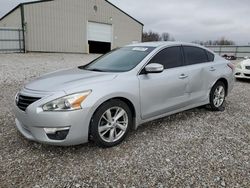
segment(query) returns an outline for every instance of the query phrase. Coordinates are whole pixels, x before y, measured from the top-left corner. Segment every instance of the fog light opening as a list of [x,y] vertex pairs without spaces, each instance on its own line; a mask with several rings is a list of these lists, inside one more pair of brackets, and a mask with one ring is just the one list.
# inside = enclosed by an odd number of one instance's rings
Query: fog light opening
[[49,139],[54,140],[65,140],[69,132],[70,127],[67,127],[63,128],[44,128],[44,130]]

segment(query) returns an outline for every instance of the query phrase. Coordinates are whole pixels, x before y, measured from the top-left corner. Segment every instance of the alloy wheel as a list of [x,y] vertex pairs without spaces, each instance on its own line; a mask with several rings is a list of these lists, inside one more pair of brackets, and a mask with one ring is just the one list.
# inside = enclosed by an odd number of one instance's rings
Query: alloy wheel
[[129,121],[127,112],[122,108],[120,107],[112,107],[105,111],[101,117],[98,124],[98,131],[99,135],[103,141],[110,143],[116,142],[117,141],[123,137],[127,130]]
[[219,85],[216,89],[214,93],[214,96],[213,100],[214,106],[218,108],[219,107],[222,105],[225,99],[225,90],[223,86]]

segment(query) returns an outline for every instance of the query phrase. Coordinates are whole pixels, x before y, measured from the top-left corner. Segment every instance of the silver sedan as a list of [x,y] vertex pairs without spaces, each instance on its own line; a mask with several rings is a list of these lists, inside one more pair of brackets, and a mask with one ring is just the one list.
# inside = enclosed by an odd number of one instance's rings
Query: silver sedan
[[226,96],[232,90],[234,81],[234,68],[231,63],[203,47],[188,43],[166,42],[155,42],[130,45],[115,50],[102,56],[86,65],[72,69],[60,71],[45,75],[26,85],[16,96],[15,114],[16,128],[28,139],[48,144],[67,146],[85,143],[92,139],[100,147],[111,147],[123,142],[130,129],[135,129],[143,123],[189,109],[209,104],[211,110],[223,110]]

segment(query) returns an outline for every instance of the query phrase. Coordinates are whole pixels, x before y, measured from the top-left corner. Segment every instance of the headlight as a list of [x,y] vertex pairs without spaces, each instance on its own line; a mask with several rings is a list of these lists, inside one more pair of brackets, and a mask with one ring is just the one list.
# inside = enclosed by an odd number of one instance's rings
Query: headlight
[[236,68],[241,69],[242,69],[241,63],[240,63],[236,65]]
[[42,107],[44,111],[69,111],[78,110],[82,108],[81,105],[82,102],[90,95],[91,91],[87,91],[85,92],[79,93],[66,96],[63,97],[50,102],[49,102]]

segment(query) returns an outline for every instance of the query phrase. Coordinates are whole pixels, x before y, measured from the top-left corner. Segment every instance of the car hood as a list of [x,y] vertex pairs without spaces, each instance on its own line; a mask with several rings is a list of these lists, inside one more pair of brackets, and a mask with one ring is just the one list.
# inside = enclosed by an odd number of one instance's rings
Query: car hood
[[[90,71],[84,70],[77,68],[73,68],[75,69],[69,69],[55,72],[44,75],[37,79],[29,83],[25,86],[26,89],[40,91],[50,91],[48,92],[57,91],[64,91],[67,93],[68,89],[86,85],[95,83],[100,82],[110,81],[116,77],[116,74],[112,73],[105,73]],[[90,89],[92,88],[87,88]]]
[[241,63],[241,65],[246,66],[250,66],[250,59],[245,59],[247,60],[243,60]]

